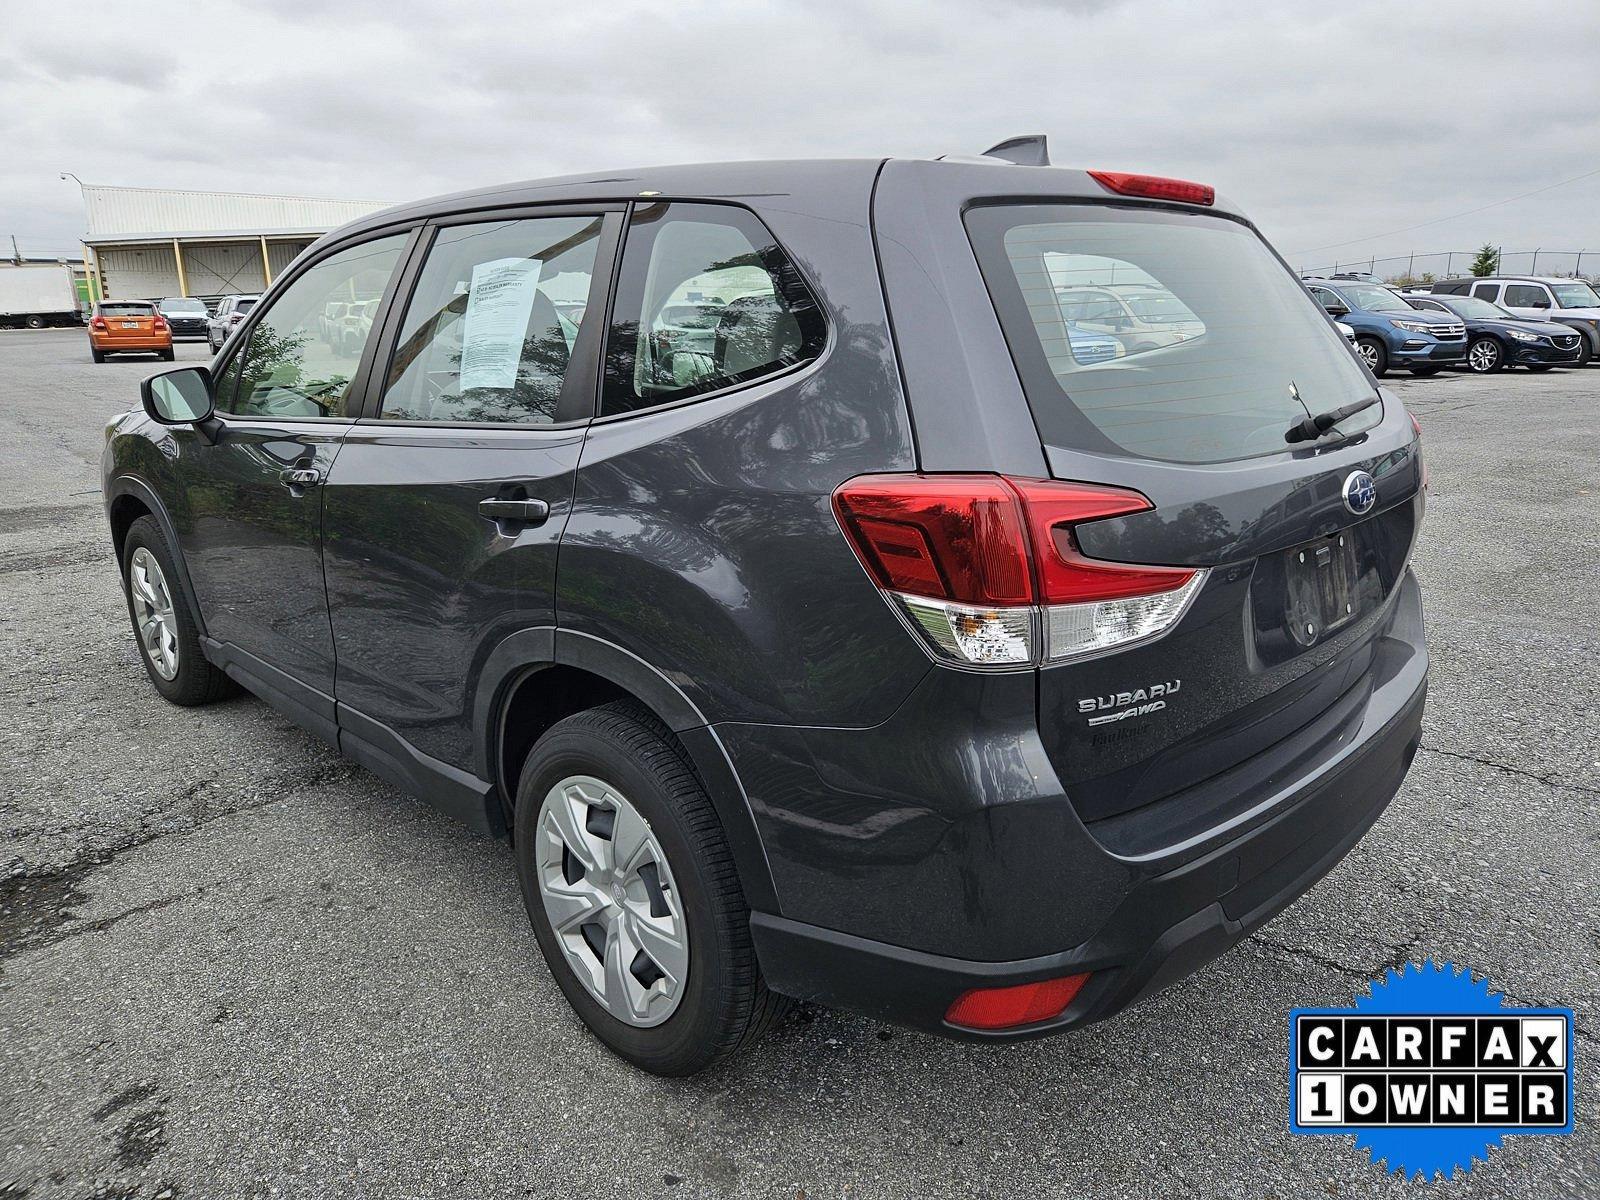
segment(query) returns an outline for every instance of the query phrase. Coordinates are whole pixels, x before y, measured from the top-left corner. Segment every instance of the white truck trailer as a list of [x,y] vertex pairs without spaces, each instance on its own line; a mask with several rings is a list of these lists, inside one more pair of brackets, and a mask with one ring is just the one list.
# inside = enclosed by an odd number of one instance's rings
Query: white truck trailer
[[78,293],[71,266],[59,263],[0,265],[0,327],[19,327],[40,328],[51,325],[70,325],[83,323]]

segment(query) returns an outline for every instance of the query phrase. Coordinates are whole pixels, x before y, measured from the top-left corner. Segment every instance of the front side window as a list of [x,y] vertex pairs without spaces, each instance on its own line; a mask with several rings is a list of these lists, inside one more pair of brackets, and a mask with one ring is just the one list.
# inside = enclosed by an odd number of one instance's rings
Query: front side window
[[758,218],[746,210],[720,205],[679,203],[649,205],[637,211],[630,223],[607,344],[602,413],[622,413],[678,400],[753,380],[817,357],[827,339],[824,317],[796,268]]
[[[1180,462],[1216,462],[1285,451],[1284,433],[1291,422],[1371,395],[1372,388],[1342,339],[1291,274],[1249,227],[1218,215],[1063,204],[974,206],[966,215],[966,225],[1039,430],[1049,445]],[[1357,433],[1382,419],[1379,405],[1341,423],[1342,432]],[[1359,284],[1403,312],[1410,307],[1388,290]],[[1325,304],[1332,291],[1319,288],[1317,299]]]
[[600,214],[514,219],[447,227],[438,231],[408,306],[389,371],[380,417],[391,420],[549,424],[562,418],[558,411],[591,284],[604,221]]
[[[372,329],[372,318],[410,235],[400,234],[341,250],[301,273],[256,321],[219,388],[218,407],[237,415],[287,418],[352,417],[354,404],[349,387]],[[331,296],[346,299],[367,309],[365,317],[330,328],[321,319]],[[254,298],[236,302],[239,312],[254,305]],[[237,387],[229,378],[237,366]]]
[[1505,290],[1505,297],[1503,302],[1507,307],[1540,308],[1549,308],[1549,300],[1543,288],[1535,285],[1519,284],[1507,284]]

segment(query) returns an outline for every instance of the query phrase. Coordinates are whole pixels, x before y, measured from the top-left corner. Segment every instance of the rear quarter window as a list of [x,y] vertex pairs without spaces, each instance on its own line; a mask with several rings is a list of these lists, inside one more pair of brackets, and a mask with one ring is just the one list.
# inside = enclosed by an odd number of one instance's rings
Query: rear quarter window
[[[1222,216],[1173,210],[1065,203],[978,206],[966,213],[967,228],[1042,439],[1047,445],[1178,462],[1215,462],[1282,452],[1289,423],[1371,394],[1372,388],[1336,329],[1252,228]],[[1347,433],[1370,427],[1382,418],[1378,405],[1340,426]]]

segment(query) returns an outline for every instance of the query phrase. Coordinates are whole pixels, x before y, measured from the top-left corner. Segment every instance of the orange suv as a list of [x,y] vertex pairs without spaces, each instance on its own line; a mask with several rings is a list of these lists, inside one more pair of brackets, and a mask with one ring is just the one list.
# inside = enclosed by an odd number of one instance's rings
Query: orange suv
[[103,301],[96,305],[88,326],[92,358],[95,363],[104,363],[109,354],[132,353],[154,353],[168,361],[175,359],[170,326],[151,301]]

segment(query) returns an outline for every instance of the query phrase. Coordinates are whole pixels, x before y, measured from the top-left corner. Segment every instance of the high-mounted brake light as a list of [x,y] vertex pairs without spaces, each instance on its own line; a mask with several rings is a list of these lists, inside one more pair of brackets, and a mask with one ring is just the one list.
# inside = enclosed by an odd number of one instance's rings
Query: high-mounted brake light
[[1090,977],[1088,973],[1012,986],[973,989],[963,993],[950,1005],[945,1018],[950,1024],[976,1030],[993,1030],[1018,1027],[1053,1019],[1066,1010]]
[[1118,194],[1207,205],[1214,205],[1215,189],[1210,185],[1177,179],[1133,173],[1091,170],[1087,173],[1103,186]]
[[1139,492],[1097,485],[979,475],[861,475],[836,490],[833,503],[841,526],[873,580],[925,638],[936,656],[967,666],[1014,668],[1099,654],[1161,635],[1181,616],[1205,579],[1203,569],[1116,563],[1084,556],[1072,531],[1076,525],[1150,509],[1152,504]]

